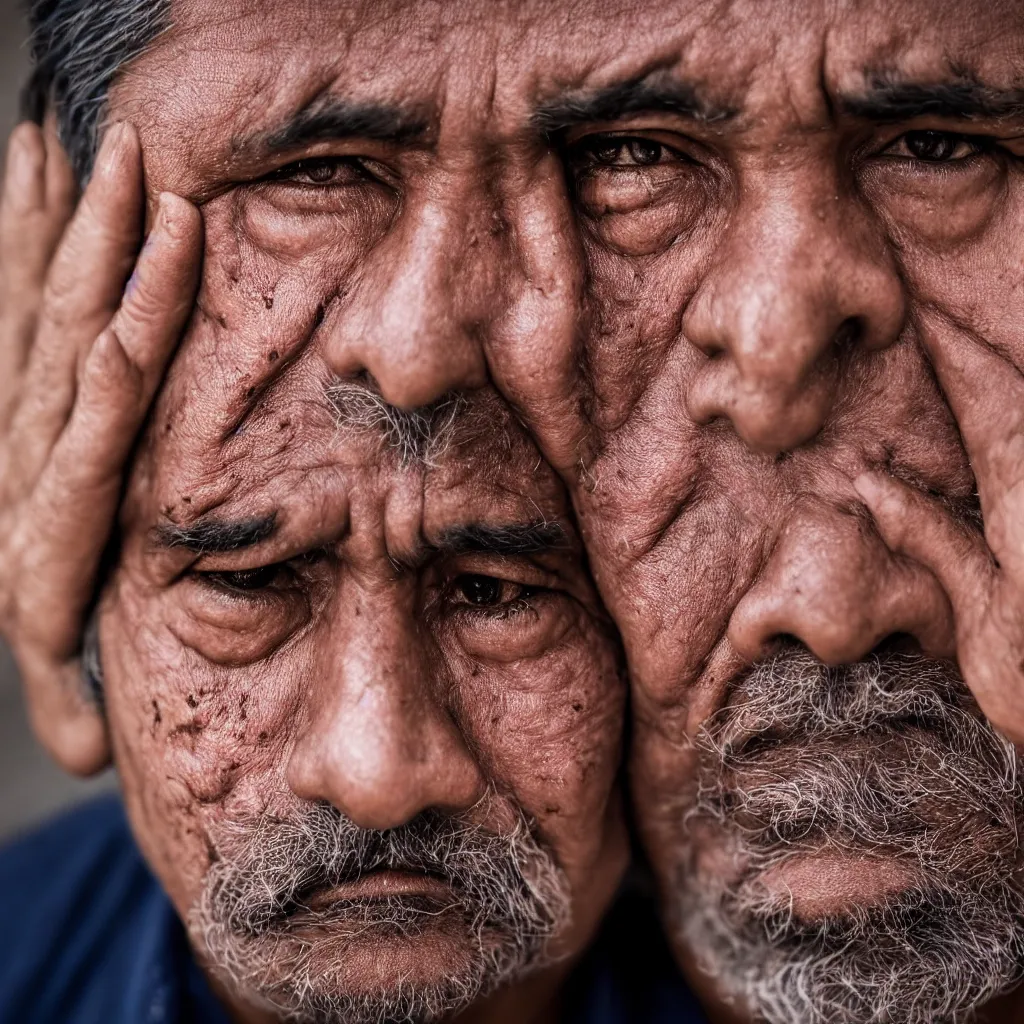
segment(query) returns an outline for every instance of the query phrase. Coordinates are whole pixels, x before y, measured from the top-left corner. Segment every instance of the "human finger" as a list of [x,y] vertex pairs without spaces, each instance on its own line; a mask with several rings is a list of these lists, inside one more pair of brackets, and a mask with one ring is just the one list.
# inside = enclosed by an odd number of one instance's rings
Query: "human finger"
[[959,333],[922,331],[922,342],[934,369],[937,379],[955,418],[975,475],[984,516],[987,524],[1004,501],[1006,493],[1024,481],[1024,376],[1011,360],[983,342]]
[[17,392],[17,382],[31,344],[48,266],[54,249],[49,236],[46,197],[46,149],[40,128],[25,123],[14,130],[9,141],[2,191],[0,195],[0,410],[6,409]]
[[198,209],[177,196],[162,195],[155,225],[122,305],[109,328],[101,333],[86,357],[73,413],[42,473],[31,503],[32,535],[26,545],[26,590],[19,602],[25,622],[45,623],[45,639],[67,657],[79,643],[84,613],[96,587],[96,575],[103,549],[112,531],[126,463],[191,309],[198,281],[203,229]]
[[[61,222],[61,233],[65,230],[73,214],[79,198],[78,182],[66,151],[59,138],[56,117],[51,114],[45,119],[42,130],[46,151],[46,203],[48,212],[55,222]],[[54,241],[54,246],[60,236],[58,234]]]
[[968,628],[982,607],[986,606],[985,596],[991,588],[995,569],[983,536],[958,522],[941,502],[886,474],[871,472],[859,475],[854,482],[855,488],[869,510],[886,546],[892,551],[917,561],[934,574],[949,597],[960,629]]
[[101,331],[108,325],[119,304],[124,286],[136,257],[140,235],[143,206],[141,158],[137,135],[129,125],[118,125],[107,132],[92,179],[55,256],[46,285],[40,319],[13,428],[22,479],[34,481],[67,420],[75,397],[77,368]]

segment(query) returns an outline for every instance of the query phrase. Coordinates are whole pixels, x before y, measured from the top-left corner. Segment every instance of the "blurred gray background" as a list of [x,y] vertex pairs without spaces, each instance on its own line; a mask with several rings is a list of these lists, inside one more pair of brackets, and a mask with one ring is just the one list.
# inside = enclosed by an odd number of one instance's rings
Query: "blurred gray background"
[[[51,764],[32,738],[26,720],[16,672],[7,651],[0,646],[0,841],[42,819],[71,803],[112,784],[110,776],[88,782],[81,782],[65,776]],[[5,141],[16,121],[19,89],[28,68],[24,26],[19,0],[0,0],[0,134]]]

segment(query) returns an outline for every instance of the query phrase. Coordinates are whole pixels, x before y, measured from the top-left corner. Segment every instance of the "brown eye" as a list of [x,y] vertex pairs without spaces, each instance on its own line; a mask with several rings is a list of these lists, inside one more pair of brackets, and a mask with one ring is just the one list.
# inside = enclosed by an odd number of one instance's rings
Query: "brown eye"
[[270,176],[271,181],[290,182],[303,185],[325,186],[335,184],[353,183],[367,180],[370,176],[358,159],[328,157],[303,160],[283,167]]
[[455,582],[455,589],[469,604],[479,607],[493,607],[501,603],[503,592],[503,582],[497,578],[475,574],[459,576]]
[[204,576],[227,589],[249,592],[267,588],[274,582],[280,570],[280,565],[269,565],[249,570],[205,573]]
[[658,163],[662,156],[664,147],[660,144],[646,139],[630,139],[627,146],[632,162],[640,166],[649,166]]
[[674,154],[660,143],[646,138],[632,137],[613,137],[597,138],[585,147],[593,164],[609,167],[646,167],[653,166],[669,159]]
[[978,151],[978,146],[963,136],[951,133],[935,131],[913,131],[906,134],[902,139],[903,145],[910,156],[918,160],[935,163],[944,162],[969,156]]

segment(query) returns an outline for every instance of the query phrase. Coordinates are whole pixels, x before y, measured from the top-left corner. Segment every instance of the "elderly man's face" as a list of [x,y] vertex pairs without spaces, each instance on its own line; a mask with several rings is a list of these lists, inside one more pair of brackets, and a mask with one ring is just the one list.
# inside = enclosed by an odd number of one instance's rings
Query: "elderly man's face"
[[[640,823],[678,928],[680,949],[713,950],[718,978],[779,1020],[862,1018],[879,1012],[928,1021],[981,1000],[1015,974],[1021,897],[1013,876],[1020,800],[1013,756],[985,728],[944,658],[953,651],[949,606],[932,575],[885,548],[850,483],[861,470],[879,467],[947,498],[952,514],[976,518],[973,477],[921,343],[980,338],[1000,352],[1018,348],[1024,300],[1017,276],[1024,210],[1019,62],[1024,22],[1017,0],[828,4],[814,0],[551,4],[191,3],[176,5],[177,24],[115,91],[113,112],[140,125],[152,189],[172,188],[203,202],[210,241],[192,365],[235,379],[239,397],[226,430],[266,403],[266,380],[301,375],[309,341],[334,375],[372,373],[386,397],[409,408],[494,377],[570,485],[599,587],[624,636],[636,698],[635,780]],[[277,433],[288,452],[295,420],[283,415]],[[766,661],[779,636],[799,642]],[[855,666],[829,676],[821,662]]]
[[[495,396],[482,392],[406,418],[360,382],[332,382],[314,348],[274,382],[268,365],[262,398],[242,423],[189,395],[205,347],[201,325],[188,339],[176,378],[158,411],[128,499],[124,552],[101,614],[106,708],[130,814],[144,853],[190,926],[196,947],[233,1000],[288,1011],[299,1021],[435,1020],[585,944],[613,895],[627,856],[616,781],[625,690],[615,641],[585,574],[562,486]],[[228,342],[216,354],[227,366],[240,350]]]

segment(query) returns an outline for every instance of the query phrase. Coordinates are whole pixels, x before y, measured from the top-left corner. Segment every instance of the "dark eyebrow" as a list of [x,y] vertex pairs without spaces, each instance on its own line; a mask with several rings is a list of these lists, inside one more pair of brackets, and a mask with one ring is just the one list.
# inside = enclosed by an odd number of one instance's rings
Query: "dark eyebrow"
[[960,120],[997,119],[1024,116],[1024,89],[998,90],[967,79],[919,83],[903,81],[887,76],[874,76],[864,93],[842,97],[839,102],[840,109],[849,116],[885,124],[907,121],[927,115]]
[[276,512],[265,516],[238,520],[226,520],[211,516],[202,518],[187,526],[180,526],[172,524],[162,524],[155,529],[156,539],[161,546],[170,549],[183,548],[198,554],[212,554],[233,552],[256,545],[272,536],[276,528],[277,520]]
[[293,149],[319,142],[350,138],[359,138],[396,144],[412,141],[426,133],[429,126],[425,119],[398,106],[379,103],[350,101],[333,97],[326,100],[320,99],[299,111],[282,124],[248,138],[235,140],[234,148],[236,152],[252,150],[258,152]]
[[711,105],[701,99],[696,86],[691,83],[661,78],[655,81],[640,79],[619,83],[594,91],[572,92],[541,106],[533,115],[533,124],[544,133],[550,135],[581,124],[615,121],[637,113],[665,112],[708,123],[724,121],[734,117],[736,113],[733,109]]
[[469,524],[452,528],[443,534],[439,549],[448,554],[481,553],[515,556],[539,554],[555,549],[565,549],[569,547],[569,540],[564,529],[557,522],[534,522],[496,526],[484,524]]

